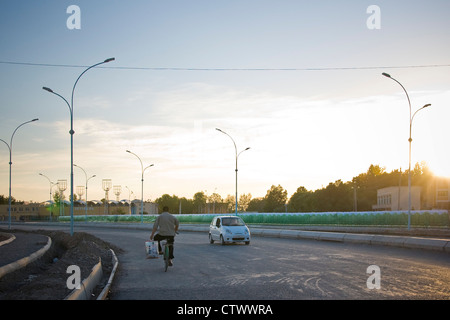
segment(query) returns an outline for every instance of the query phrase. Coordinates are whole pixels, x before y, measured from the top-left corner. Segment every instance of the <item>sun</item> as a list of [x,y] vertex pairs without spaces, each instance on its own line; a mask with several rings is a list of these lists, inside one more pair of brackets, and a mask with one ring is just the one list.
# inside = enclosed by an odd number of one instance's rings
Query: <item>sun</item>
[[437,160],[430,163],[429,162],[429,167],[433,174],[439,177],[445,177],[450,178],[450,163],[446,163],[446,162],[441,160]]

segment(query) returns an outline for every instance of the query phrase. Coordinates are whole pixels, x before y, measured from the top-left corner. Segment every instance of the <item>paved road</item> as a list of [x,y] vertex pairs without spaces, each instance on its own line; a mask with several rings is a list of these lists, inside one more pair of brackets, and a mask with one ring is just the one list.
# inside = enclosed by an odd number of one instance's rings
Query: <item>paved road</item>
[[[100,229],[85,229],[97,236],[125,249],[125,253],[120,256],[120,273],[113,287],[110,299],[179,299],[183,300],[222,299],[238,300],[291,299],[450,299],[450,258],[448,254],[442,253],[389,247],[339,243],[309,240],[295,240],[254,237],[250,245],[229,245],[209,244],[207,234],[195,232],[184,232],[177,236],[176,241],[174,266],[165,274],[162,259],[150,260],[145,258],[144,241],[148,238],[149,232],[140,230]],[[372,265],[379,266],[380,282],[380,289],[368,289],[367,280],[373,273],[367,273],[367,268]],[[368,283],[373,287],[377,282],[373,280]]]
[[[48,240],[47,236],[42,235],[38,234],[28,233],[24,233],[16,232],[14,235],[15,239],[11,242],[6,245],[0,246],[0,267],[17,261],[34,253],[39,250],[47,244]],[[8,233],[8,230],[0,228],[0,232]]]
[[[166,300],[238,300],[357,299],[450,299],[450,256],[445,253],[380,246],[309,240],[296,240],[273,238],[253,237],[251,245],[210,245],[206,233],[184,231],[176,238],[174,266],[165,274],[162,259],[145,259],[144,242],[149,236],[149,230],[116,229],[112,228],[84,228],[78,225],[75,231],[83,231],[91,233],[126,250],[119,256],[119,272],[113,285],[110,300],[121,300],[159,299]],[[366,282],[376,274],[367,273],[368,266],[379,266],[380,282],[380,289],[369,289]],[[378,282],[369,280],[369,285],[374,286]]]

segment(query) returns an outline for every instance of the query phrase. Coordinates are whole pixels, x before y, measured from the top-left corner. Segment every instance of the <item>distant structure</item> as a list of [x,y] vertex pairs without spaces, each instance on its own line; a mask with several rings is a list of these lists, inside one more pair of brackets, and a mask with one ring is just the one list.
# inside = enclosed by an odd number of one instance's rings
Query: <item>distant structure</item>
[[[396,186],[394,187],[388,187],[377,190],[377,204],[372,206],[372,210],[387,211],[397,211],[408,210],[409,190],[407,186]],[[421,210],[421,187],[413,186],[415,187],[411,187],[411,210]]]
[[64,206],[61,205],[63,201],[64,195],[64,191],[66,190],[67,186],[67,180],[63,179],[65,180],[58,180],[57,183],[58,188],[59,192],[60,211],[60,215],[64,215]]
[[[411,210],[428,210],[432,209],[445,210],[450,210],[450,179],[448,178],[435,177],[422,187],[416,186],[411,186]],[[408,200],[409,198],[408,187],[404,186],[392,186],[390,187],[382,188],[377,190],[377,204],[372,206],[372,210],[383,211],[397,211],[408,210]]]
[[76,193],[79,197],[79,199],[77,200],[82,201],[82,196],[84,195],[85,187],[83,186],[77,186],[76,189]]
[[113,191],[116,196],[116,201],[118,202],[120,201],[120,197],[121,191],[122,190],[120,185],[116,185],[114,186],[113,187]]
[[112,182],[111,179],[103,179],[102,182],[102,187],[105,192],[105,200],[104,213],[107,214],[108,214],[109,192],[112,186]]

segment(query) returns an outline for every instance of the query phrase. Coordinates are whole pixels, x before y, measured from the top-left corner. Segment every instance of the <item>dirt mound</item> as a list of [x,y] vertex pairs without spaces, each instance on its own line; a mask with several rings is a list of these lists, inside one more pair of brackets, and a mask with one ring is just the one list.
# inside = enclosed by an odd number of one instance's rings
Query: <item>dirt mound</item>
[[113,267],[111,248],[117,256],[122,250],[90,234],[81,232],[77,232],[72,235],[59,231],[48,231],[40,230],[34,232],[48,236],[52,239],[52,246],[43,257],[25,267],[3,277],[0,281],[0,300],[63,300],[72,290],[67,288],[67,280],[72,274],[71,272],[67,273],[67,268],[71,265],[75,265],[80,268],[82,280],[88,277],[94,267],[101,258],[103,273],[103,278],[98,287],[98,294],[107,283]]

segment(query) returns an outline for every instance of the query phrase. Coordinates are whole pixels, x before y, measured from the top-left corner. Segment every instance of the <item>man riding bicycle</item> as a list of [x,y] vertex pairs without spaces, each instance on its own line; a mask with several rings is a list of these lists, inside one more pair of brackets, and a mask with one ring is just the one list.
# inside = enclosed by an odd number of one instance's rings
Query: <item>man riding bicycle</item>
[[[174,258],[173,251],[174,253],[174,246],[173,246],[175,234],[177,233],[179,226],[179,222],[177,218],[168,212],[169,208],[166,206],[163,207],[163,212],[156,218],[150,238],[150,240],[154,240],[158,241],[159,254],[162,254],[162,250],[161,246],[160,241],[165,240],[170,244],[169,249],[169,266],[173,265],[172,259]],[[159,232],[155,235],[158,230],[159,228]]]

